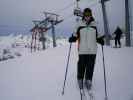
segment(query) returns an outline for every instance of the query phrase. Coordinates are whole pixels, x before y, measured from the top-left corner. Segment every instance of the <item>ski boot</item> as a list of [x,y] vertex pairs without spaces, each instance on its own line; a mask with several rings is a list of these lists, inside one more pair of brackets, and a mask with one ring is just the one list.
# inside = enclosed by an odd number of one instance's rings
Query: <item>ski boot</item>
[[80,89],[83,89],[83,80],[81,78],[79,81],[78,79],[78,84]]
[[85,80],[85,85],[87,89],[87,90],[91,90],[92,84],[93,83],[89,80]]

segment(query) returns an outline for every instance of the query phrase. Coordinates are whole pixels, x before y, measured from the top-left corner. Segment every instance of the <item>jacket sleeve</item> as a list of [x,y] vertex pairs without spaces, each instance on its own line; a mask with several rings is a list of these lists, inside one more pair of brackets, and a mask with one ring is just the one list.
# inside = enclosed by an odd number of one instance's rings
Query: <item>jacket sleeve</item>
[[97,28],[95,26],[93,26],[96,30],[96,39],[97,43],[102,44],[100,45],[104,45],[104,41],[105,35],[100,36],[102,35],[98,34]]

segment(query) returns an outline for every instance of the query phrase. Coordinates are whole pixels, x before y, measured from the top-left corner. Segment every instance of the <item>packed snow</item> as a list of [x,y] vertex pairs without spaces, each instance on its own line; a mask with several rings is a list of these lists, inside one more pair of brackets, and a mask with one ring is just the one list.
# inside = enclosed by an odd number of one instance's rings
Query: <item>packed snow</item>
[[[80,100],[80,95],[78,87],[76,78],[77,62],[78,58],[77,45],[73,43],[72,47],[69,65],[68,73],[66,82],[65,93],[63,96],[61,95],[62,89],[65,73],[66,66],[69,47],[69,46],[68,42],[64,45],[53,48],[49,48],[43,51],[39,51],[30,53],[29,51],[27,54],[27,50],[24,50],[21,57],[13,59],[2,61],[0,63],[0,100]],[[133,90],[132,86],[133,82],[133,78],[131,78],[131,74],[133,69],[133,61],[132,63],[133,56],[133,52],[132,54],[133,49],[132,47],[112,48],[109,46],[104,46],[105,67],[106,67],[107,86],[108,100],[133,100]],[[95,67],[93,81],[93,86],[92,90],[94,94],[94,99],[97,100],[104,100],[105,95],[104,88],[103,64],[102,55],[102,50],[100,45],[98,45],[98,50],[97,54]]]

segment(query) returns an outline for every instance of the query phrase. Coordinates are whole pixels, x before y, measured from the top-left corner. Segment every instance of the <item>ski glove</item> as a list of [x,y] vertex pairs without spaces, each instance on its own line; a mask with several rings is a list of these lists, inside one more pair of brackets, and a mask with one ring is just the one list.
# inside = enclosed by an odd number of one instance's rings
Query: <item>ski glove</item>
[[100,36],[102,37],[97,38],[97,43],[102,44],[100,45],[104,45],[104,36]]
[[69,43],[76,42],[77,38],[75,36],[71,36],[69,39]]

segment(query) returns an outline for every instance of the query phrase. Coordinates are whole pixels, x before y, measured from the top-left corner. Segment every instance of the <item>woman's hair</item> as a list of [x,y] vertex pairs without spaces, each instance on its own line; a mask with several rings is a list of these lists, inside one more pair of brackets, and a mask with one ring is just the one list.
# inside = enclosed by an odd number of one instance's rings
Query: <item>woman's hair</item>
[[88,24],[92,22],[93,20],[94,22],[94,19],[92,15],[92,10],[89,8],[85,8],[83,12],[83,15],[82,20],[84,20],[87,13],[88,13],[89,16],[91,16],[90,21],[89,20]]
[[91,17],[92,15],[92,10],[89,8],[85,8],[83,12],[83,16],[85,16],[87,12],[88,13],[89,13]]

